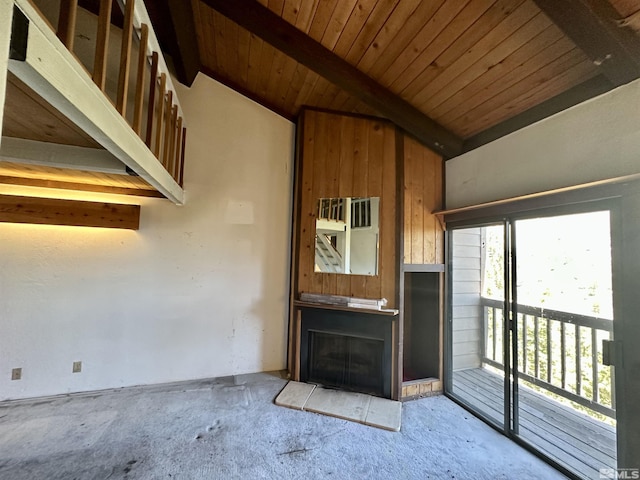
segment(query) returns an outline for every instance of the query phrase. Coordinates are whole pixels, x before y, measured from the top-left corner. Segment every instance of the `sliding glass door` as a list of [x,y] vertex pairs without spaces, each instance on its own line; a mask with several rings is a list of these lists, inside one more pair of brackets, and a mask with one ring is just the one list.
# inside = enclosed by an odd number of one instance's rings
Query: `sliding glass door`
[[613,367],[605,365],[608,342],[613,340],[613,330],[611,211],[605,206],[588,210],[549,210],[512,216],[500,222],[454,228],[448,231],[449,260],[448,367],[447,392],[479,416],[540,453],[578,478],[598,478],[616,465],[615,387]]
[[516,322],[512,338],[518,355],[514,356],[517,399],[514,414],[514,429],[516,434],[551,458],[584,478],[599,478],[601,469],[616,468],[614,383],[613,368],[603,364],[603,341],[613,340],[613,310],[610,211],[603,210],[591,212],[514,220],[512,225],[513,255],[515,262],[513,297]]
[[452,392],[490,422],[502,428],[505,424],[505,367],[509,364],[503,360],[508,352],[506,338],[504,309],[505,301],[504,290],[505,272],[504,253],[505,227],[501,224],[453,230],[449,238],[451,255],[450,265],[451,333],[451,384]]

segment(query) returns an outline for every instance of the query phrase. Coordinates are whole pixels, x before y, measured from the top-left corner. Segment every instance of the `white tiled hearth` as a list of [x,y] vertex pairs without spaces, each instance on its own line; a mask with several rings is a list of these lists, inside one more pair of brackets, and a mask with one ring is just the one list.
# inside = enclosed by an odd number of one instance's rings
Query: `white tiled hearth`
[[356,422],[375,427],[393,431],[399,431],[401,424],[402,406],[401,402],[381,398],[360,393],[349,392],[323,388],[312,384],[290,381],[275,399],[275,405],[322,414]]

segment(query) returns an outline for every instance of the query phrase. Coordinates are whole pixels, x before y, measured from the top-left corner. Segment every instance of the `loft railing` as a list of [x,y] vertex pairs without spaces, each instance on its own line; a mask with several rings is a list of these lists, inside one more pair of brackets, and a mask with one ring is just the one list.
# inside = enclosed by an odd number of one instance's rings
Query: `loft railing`
[[[186,138],[186,129],[177,99],[173,91],[167,68],[162,59],[157,40],[150,26],[147,13],[142,0],[100,0],[93,65],[88,73],[105,96],[109,98],[106,90],[108,75],[109,39],[112,28],[112,11],[114,7],[120,9],[123,17],[116,96],[109,99],[119,113],[142,140],[178,185],[183,186],[184,155]],[[61,0],[57,26],[52,28],[67,49],[73,54],[76,35],[76,20],[78,16],[78,0]],[[134,82],[133,116],[128,120],[129,85]],[[132,47],[134,35],[139,39],[138,55],[133,59]],[[131,65],[137,65],[135,79],[131,78]]]
[[[614,377],[610,367],[602,367],[602,340],[612,340],[614,322],[610,320],[517,304],[518,378],[611,418],[615,418]],[[502,346],[504,326],[504,302],[482,297],[482,304],[484,313],[483,358],[483,363],[502,369],[504,365]]]
[[347,208],[349,211],[350,225],[352,229],[360,228],[371,227],[372,223],[371,210],[371,198],[352,198],[348,199],[342,198],[323,198],[318,201],[317,212],[317,218],[323,220],[341,222],[346,222],[346,218]]
[[345,221],[345,198],[323,198],[318,201],[317,218],[322,220],[343,222]]

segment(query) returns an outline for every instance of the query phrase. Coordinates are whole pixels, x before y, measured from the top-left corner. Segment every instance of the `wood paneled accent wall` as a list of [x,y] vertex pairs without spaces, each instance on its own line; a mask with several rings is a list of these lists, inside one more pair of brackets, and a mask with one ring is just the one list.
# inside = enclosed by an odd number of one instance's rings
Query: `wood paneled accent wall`
[[[394,126],[387,121],[305,109],[301,117],[299,140],[296,220],[297,244],[295,275],[295,297],[304,292],[343,295],[365,298],[387,298],[389,308],[396,308],[398,263],[397,258],[397,178],[396,131]],[[315,254],[315,224],[318,199],[329,197],[380,197],[380,227],[378,276],[330,274],[314,272]]]
[[443,158],[410,137],[404,136],[404,211],[403,264],[439,264],[444,263],[444,231],[440,222],[433,213],[443,208]]

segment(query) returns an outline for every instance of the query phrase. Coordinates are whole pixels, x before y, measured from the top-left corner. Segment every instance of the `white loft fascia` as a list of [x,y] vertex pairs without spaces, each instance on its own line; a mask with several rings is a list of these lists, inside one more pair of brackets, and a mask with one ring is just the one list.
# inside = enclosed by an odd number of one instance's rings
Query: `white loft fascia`
[[[183,204],[184,192],[140,138],[135,133],[109,100],[95,84],[85,70],[60,41],[28,0],[13,1],[29,20],[29,26],[26,57],[25,61],[8,60],[9,70],[100,144],[114,156],[142,177],[151,185],[176,204]],[[4,4],[8,0],[0,0]]]

